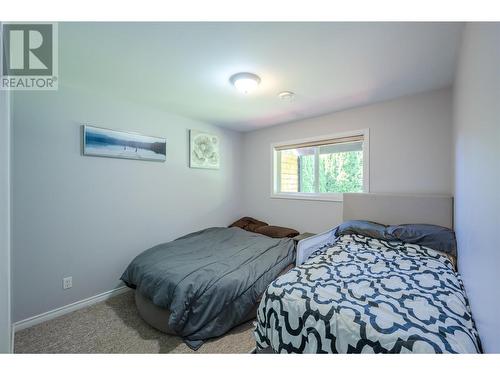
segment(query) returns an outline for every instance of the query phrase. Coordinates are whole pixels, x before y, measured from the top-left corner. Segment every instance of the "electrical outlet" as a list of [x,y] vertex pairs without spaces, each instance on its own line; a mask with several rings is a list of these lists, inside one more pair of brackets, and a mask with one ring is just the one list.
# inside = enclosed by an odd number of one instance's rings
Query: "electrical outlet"
[[72,277],[65,277],[67,278],[63,278],[63,289],[68,289],[72,287]]

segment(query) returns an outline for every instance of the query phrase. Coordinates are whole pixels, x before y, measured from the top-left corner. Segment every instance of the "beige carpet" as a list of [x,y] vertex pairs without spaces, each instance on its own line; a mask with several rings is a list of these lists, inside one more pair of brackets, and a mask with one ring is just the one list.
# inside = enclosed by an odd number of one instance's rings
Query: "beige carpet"
[[140,318],[134,303],[133,293],[127,292],[100,303],[20,331],[15,334],[15,353],[250,353],[256,345],[253,335],[253,323],[249,322],[235,328],[222,337],[210,340],[203,345],[198,351],[191,350],[179,337],[169,336],[151,327]]

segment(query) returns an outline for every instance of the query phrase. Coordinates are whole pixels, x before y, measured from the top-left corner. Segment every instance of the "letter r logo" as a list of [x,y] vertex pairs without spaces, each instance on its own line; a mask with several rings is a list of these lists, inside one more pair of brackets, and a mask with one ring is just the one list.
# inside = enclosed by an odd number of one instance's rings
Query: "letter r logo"
[[52,76],[53,72],[53,41],[52,36],[53,32],[51,24],[4,24],[3,31],[3,75],[8,76],[12,75],[21,76],[31,75],[34,76]]

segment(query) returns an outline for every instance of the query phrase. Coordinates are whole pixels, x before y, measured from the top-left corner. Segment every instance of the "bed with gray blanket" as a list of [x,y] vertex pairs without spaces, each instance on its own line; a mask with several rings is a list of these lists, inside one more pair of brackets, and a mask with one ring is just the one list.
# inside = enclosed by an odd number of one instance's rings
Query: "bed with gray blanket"
[[289,238],[272,238],[235,227],[229,228],[216,227],[189,234],[174,241],[156,246],[138,255],[126,269],[121,278],[129,287],[136,289],[136,297],[149,301],[156,308],[168,311],[167,330],[182,337],[191,348],[198,349],[206,339],[219,336],[246,320],[267,287],[276,277],[294,261],[295,254],[293,241]]

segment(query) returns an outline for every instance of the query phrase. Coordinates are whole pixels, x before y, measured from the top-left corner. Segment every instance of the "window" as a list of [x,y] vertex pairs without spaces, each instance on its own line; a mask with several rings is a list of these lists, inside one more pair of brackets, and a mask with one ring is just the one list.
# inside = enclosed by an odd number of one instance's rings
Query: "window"
[[368,184],[369,176],[368,167],[369,163],[368,156],[368,130],[354,132],[287,142],[272,145],[273,165],[273,177],[272,196],[278,198],[310,199],[342,201],[342,193],[351,192],[368,192]]

